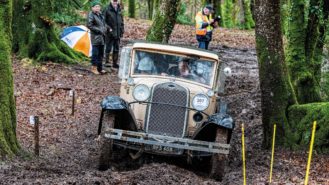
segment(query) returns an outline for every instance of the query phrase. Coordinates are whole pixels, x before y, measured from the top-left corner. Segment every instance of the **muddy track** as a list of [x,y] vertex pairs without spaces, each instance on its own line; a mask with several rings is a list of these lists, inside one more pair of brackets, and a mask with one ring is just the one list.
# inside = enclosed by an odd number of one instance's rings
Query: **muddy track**
[[[29,115],[39,115],[41,119],[41,154],[39,159],[31,158],[26,161],[21,158],[17,158],[10,164],[0,168],[1,173],[0,184],[22,184],[26,183],[45,184],[68,184],[72,183],[83,184],[199,184],[205,183],[212,184],[219,183],[206,178],[202,172],[191,169],[179,160],[163,159],[150,156],[143,166],[122,164],[125,167],[116,168],[103,172],[97,171],[99,144],[95,141],[100,108],[98,103],[103,97],[110,94],[114,95],[118,93],[118,80],[115,73],[99,77],[91,75],[87,70],[79,70],[79,67],[50,64],[39,67],[24,67],[24,62],[16,61],[14,66],[16,75],[15,81],[16,85],[16,90],[21,95],[17,98],[18,110],[18,136],[24,149],[31,152],[33,144],[33,134],[27,120]],[[252,116],[255,122],[259,122],[260,117],[259,110],[259,90],[256,81],[257,75],[251,78],[250,73],[257,68],[256,57],[254,51],[242,50],[227,48],[221,49],[219,51],[223,59],[232,69],[232,76],[227,79],[228,89],[223,98],[229,103],[229,111],[235,118],[237,123],[250,121]],[[223,183],[232,181],[232,176],[238,176],[239,171],[236,167],[240,164],[239,155],[239,146],[233,148],[231,155],[231,166]],[[77,111],[74,118],[69,115],[70,104],[68,92],[62,89],[64,87],[74,87],[77,93]],[[239,145],[239,131],[235,131],[233,138],[233,145]]]
[[[148,156],[142,166],[138,163],[123,163],[116,167],[103,172],[97,170],[99,150],[99,144],[95,141],[98,121],[100,114],[100,102],[106,95],[117,95],[119,91],[118,77],[115,72],[101,76],[92,75],[85,66],[69,66],[49,63],[41,66],[32,66],[28,60],[14,60],[15,91],[17,96],[17,136],[22,147],[26,152],[9,162],[0,162],[0,184],[132,184],[158,185],[173,184],[189,184],[193,185],[204,184],[242,184],[241,141],[240,123],[244,123],[246,127],[246,144],[248,184],[265,184],[268,177],[270,151],[261,149],[262,131],[261,122],[260,93],[258,77],[258,68],[255,50],[246,41],[252,42],[254,37],[238,31],[230,31],[222,29],[214,35],[214,41],[211,45],[212,50],[219,53],[222,59],[232,70],[232,75],[226,79],[226,91],[221,98],[228,103],[229,112],[234,118],[236,125],[233,135],[228,167],[226,176],[222,182],[217,182],[205,177],[204,173],[190,168],[179,159],[174,160]],[[305,166],[306,152],[290,152],[279,149],[276,155],[278,161],[274,167],[274,182],[296,184],[302,182]],[[317,176],[311,176],[311,184],[329,184],[329,160],[324,156],[314,154],[313,163],[313,174],[317,171]],[[122,43],[124,45],[130,40],[143,38],[150,23],[132,22],[135,20],[128,20],[126,36]],[[28,122],[30,115],[38,115],[41,121],[40,132],[40,157],[36,158],[31,155],[33,151],[33,128]],[[174,30],[172,42],[182,44],[191,45],[186,36],[194,37],[192,27],[178,25]],[[75,116],[71,116],[71,99],[68,92],[62,88],[75,88],[77,100]],[[245,49],[234,48],[236,44],[243,45]],[[227,43],[233,43],[231,47],[226,47]],[[191,46],[197,46],[194,41]]]

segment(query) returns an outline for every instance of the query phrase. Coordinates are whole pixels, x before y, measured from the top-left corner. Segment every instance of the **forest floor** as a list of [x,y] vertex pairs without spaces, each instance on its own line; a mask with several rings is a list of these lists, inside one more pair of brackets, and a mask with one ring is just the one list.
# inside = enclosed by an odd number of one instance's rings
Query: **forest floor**
[[[96,76],[90,73],[85,65],[66,65],[50,63],[39,65],[32,65],[29,60],[14,60],[15,91],[17,98],[17,136],[22,148],[30,154],[24,154],[7,162],[0,162],[0,184],[142,184],[146,185],[185,184],[197,185],[202,184],[242,184],[241,139],[241,123],[245,124],[247,176],[248,184],[267,184],[269,175],[270,157],[270,151],[262,149],[261,145],[262,137],[260,93],[258,74],[258,67],[255,46],[254,31],[229,30],[221,28],[215,31],[214,40],[210,45],[210,49],[219,53],[223,61],[232,68],[232,75],[227,80],[226,91],[223,97],[229,104],[229,112],[235,120],[236,126],[233,133],[232,144],[226,176],[222,182],[213,181],[199,171],[191,170],[187,165],[180,165],[177,161],[163,160],[159,157],[155,157],[152,161],[146,163],[139,168],[131,165],[123,169],[113,169],[102,172],[97,170],[99,146],[95,140],[100,112],[100,102],[106,95],[117,95],[119,91],[119,85],[116,72],[100,76]],[[292,152],[286,149],[276,148],[275,161],[273,172],[273,184],[303,184],[304,180],[307,158],[307,148],[303,151]],[[312,161],[309,184],[329,184],[329,157],[314,153]],[[126,20],[126,32],[121,45],[125,45],[130,40],[143,40],[147,29],[150,25],[149,21]],[[193,31],[193,26],[176,25],[170,43],[197,46]],[[40,157],[33,157],[33,128],[29,123],[29,118],[32,114],[40,117]],[[74,88],[76,92],[76,104],[74,117],[71,113],[71,98],[66,88]]]

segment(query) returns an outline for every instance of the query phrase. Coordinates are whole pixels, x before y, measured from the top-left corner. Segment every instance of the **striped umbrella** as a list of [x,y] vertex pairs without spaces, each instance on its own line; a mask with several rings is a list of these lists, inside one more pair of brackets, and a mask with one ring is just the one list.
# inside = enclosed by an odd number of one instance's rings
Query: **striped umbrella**
[[89,29],[86,27],[82,25],[78,26],[74,26],[68,27],[63,30],[63,32],[60,37],[68,46],[76,50],[77,51],[81,52],[85,55],[89,57],[91,56],[92,48],[91,42]]

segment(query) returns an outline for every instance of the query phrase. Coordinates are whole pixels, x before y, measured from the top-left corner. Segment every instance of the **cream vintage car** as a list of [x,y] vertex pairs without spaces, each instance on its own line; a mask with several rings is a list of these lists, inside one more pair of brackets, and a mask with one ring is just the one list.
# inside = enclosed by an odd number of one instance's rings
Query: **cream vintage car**
[[111,96],[105,97],[101,104],[102,109],[98,132],[103,144],[101,148],[100,163],[100,169],[106,170],[115,159],[114,152],[120,150],[127,150],[133,159],[137,159],[144,153],[149,153],[161,155],[173,155],[186,156],[187,161],[193,165],[207,164],[210,177],[220,180],[223,176],[226,162],[230,147],[229,143],[234,124],[233,119],[226,112],[226,106],[218,95],[224,90],[225,72],[217,54],[204,50],[160,44],[137,42],[122,48],[120,63],[119,76],[121,83],[120,96]]

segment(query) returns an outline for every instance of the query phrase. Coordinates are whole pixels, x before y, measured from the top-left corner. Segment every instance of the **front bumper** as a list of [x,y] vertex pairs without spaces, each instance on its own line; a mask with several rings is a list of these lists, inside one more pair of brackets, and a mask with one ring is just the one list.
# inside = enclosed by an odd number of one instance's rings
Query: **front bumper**
[[104,135],[105,139],[112,139],[116,141],[120,141],[120,145],[124,145],[128,147],[133,145],[135,147],[142,149],[149,150],[153,150],[154,153],[180,153],[176,151],[185,151],[183,150],[192,151],[212,153],[225,154],[225,155],[229,154],[230,145],[226,144],[213,142],[201,141],[190,139],[173,137],[161,135],[149,134],[147,133],[130,131],[118,129],[113,129],[113,128],[106,131]]

